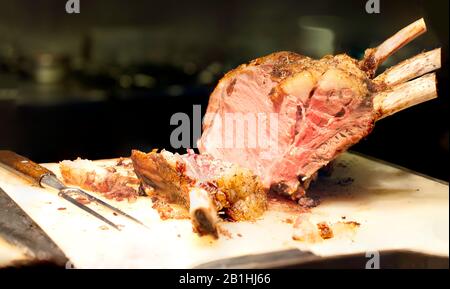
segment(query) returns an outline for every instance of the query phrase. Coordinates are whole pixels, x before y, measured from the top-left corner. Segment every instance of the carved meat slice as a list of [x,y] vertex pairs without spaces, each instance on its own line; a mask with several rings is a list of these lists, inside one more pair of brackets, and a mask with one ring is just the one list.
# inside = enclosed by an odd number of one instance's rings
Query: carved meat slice
[[148,153],[133,150],[131,157],[136,175],[140,178],[144,191],[152,197],[161,198],[171,203],[179,204],[188,210],[193,224],[194,230],[201,235],[209,234],[218,237],[217,224],[221,217],[235,221],[254,220],[261,216],[266,209],[267,205],[266,195],[258,177],[249,170],[234,164],[214,159],[207,155],[200,155],[190,152],[184,155],[174,154],[164,150],[159,153],[155,151]]
[[79,158],[73,161],[67,160],[60,162],[59,166],[63,180],[67,185],[73,185],[89,191],[100,193],[109,199],[114,199],[120,201],[126,199],[129,201],[134,201],[138,195],[138,191],[139,181],[134,173],[130,159],[119,159],[115,165],[102,165],[89,160]]

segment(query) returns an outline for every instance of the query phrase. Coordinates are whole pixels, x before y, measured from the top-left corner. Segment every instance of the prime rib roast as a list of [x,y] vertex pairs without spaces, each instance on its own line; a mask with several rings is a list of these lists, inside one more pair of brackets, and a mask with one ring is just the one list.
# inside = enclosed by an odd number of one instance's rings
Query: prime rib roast
[[184,155],[174,154],[167,151],[145,153],[133,150],[131,158],[136,176],[141,181],[141,187],[149,195],[182,205],[189,213],[196,233],[217,236],[217,223],[221,217],[233,220],[250,220],[260,217],[266,208],[266,193],[273,192],[284,195],[303,204],[306,190],[321,168],[325,167],[340,154],[369,134],[377,120],[437,96],[435,74],[430,72],[440,68],[440,49],[425,52],[399,63],[376,76],[377,67],[396,51],[426,31],[425,22],[421,19],[399,31],[376,48],[367,49],[362,60],[356,60],[345,54],[329,55],[317,60],[292,52],[277,52],[242,65],[227,73],[220,81],[211,95],[203,124],[203,133],[198,142],[199,154],[195,154],[191,151]]
[[[220,81],[210,98],[203,124],[203,133],[198,144],[201,153],[207,153],[213,157],[235,163],[250,169],[262,179],[264,187],[298,199],[303,196],[311,180],[316,176],[317,172],[340,154],[369,134],[377,120],[387,115],[436,95],[434,73],[410,82],[407,81],[440,67],[440,50],[434,50],[405,61],[374,78],[377,67],[391,54],[417,36],[425,31],[425,24],[421,19],[402,30],[375,49],[368,49],[360,62],[344,54],[333,56],[329,55],[317,60],[291,52],[277,52],[242,65],[226,74]],[[262,145],[254,141],[262,140]]]

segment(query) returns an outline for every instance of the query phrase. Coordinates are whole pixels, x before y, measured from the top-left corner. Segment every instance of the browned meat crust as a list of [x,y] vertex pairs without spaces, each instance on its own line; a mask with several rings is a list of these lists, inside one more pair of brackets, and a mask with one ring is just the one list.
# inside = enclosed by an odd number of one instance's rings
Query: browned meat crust
[[[374,79],[377,67],[393,53],[421,34],[426,31],[425,22],[421,19],[404,28],[375,48],[367,49],[363,60],[358,61],[344,54],[326,56],[317,60],[292,52],[282,51],[258,58],[229,72],[221,79],[211,95],[203,124],[203,134],[198,143],[199,150],[216,158],[248,168],[261,178],[265,188],[298,199],[303,198],[306,190],[316,176],[318,171],[350,147],[368,135],[372,130],[377,120],[405,108],[436,97],[435,79],[434,74],[423,75],[440,67],[440,49],[418,55],[401,63]],[[246,127],[232,127],[228,124],[242,122]],[[236,120],[226,121],[230,116],[235,116]]]
[[200,188],[208,192],[217,212],[223,212],[228,219],[236,221],[241,220],[253,220],[261,216],[267,207],[266,195],[257,177],[248,170],[232,164],[212,159],[208,156],[202,156],[193,154],[179,155],[163,151],[159,153],[154,151],[147,154],[133,149],[132,158],[136,173],[142,183],[154,197],[161,197],[172,203],[176,203],[188,209],[191,207],[190,192],[193,188]]

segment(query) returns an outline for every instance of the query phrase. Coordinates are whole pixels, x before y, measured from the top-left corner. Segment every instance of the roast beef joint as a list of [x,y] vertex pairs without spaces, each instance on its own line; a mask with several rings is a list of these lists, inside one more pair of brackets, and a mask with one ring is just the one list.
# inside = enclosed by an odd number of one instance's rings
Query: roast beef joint
[[[356,60],[345,54],[329,55],[317,60],[291,52],[277,52],[242,65],[227,73],[220,81],[211,95],[203,123],[203,132],[198,142],[199,154],[190,151],[184,155],[174,154],[164,150],[145,153],[133,149],[131,157],[132,165],[126,173],[109,169],[96,170],[107,177],[80,177],[72,163],[63,163],[64,178],[73,184],[96,190],[95,180],[102,180],[102,193],[117,197],[117,188],[125,188],[134,199],[140,192],[151,196],[153,201],[176,204],[185,210],[193,225],[194,231],[201,235],[218,236],[218,224],[220,220],[249,221],[259,219],[267,208],[267,194],[272,193],[280,194],[304,205],[307,188],[317,177],[318,171],[326,167],[340,154],[369,134],[378,120],[409,107],[437,97],[435,74],[432,72],[440,67],[440,48],[419,54],[396,65],[376,76],[377,67],[396,51],[426,31],[425,23],[422,18],[399,31],[376,48],[367,49],[362,60]],[[244,124],[241,130],[229,129],[230,115],[233,122],[240,121]],[[126,180],[140,183],[140,190],[126,184]],[[119,185],[114,185],[114,180],[118,180]]]
[[[440,67],[440,48],[420,54],[397,65],[374,78],[377,67],[390,55],[426,30],[424,20],[420,19],[400,31],[376,48],[366,50],[364,58],[359,61],[344,54],[333,56],[329,55],[317,60],[291,52],[277,52],[242,65],[226,74],[221,80],[211,95],[203,125],[203,134],[197,144],[201,153],[206,153],[215,158],[238,164],[251,170],[262,179],[264,187],[298,199],[305,195],[305,191],[317,172],[340,154],[369,134],[372,130],[376,121],[410,106],[436,97],[435,73],[426,74]],[[228,116],[233,115],[253,115],[259,120],[261,114],[266,115],[267,122],[256,122],[261,126],[254,130],[248,129],[246,134],[232,132],[226,125]],[[276,114],[276,125],[267,125]],[[262,139],[267,145],[253,144]],[[255,131],[260,135],[251,135]]]

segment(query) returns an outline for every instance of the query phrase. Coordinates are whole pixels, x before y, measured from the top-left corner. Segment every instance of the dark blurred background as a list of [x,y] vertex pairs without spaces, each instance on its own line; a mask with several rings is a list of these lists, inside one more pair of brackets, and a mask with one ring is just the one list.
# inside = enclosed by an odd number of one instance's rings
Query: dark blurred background
[[200,104],[205,111],[209,95],[217,81],[225,72],[239,64],[275,51],[288,50],[315,57],[343,52],[359,59],[366,48],[375,46],[400,29],[421,17],[425,18],[429,32],[394,54],[380,70],[423,51],[438,47],[443,47],[443,68],[438,72],[439,98],[379,121],[370,137],[355,146],[354,150],[398,164],[441,179],[448,180],[448,47],[449,31],[448,1],[393,1],[381,0],[381,14],[367,14],[365,8],[366,0],[342,1],[321,0],[309,1],[209,1],[153,1],[81,0],[81,14],[69,14],[65,12],[65,0],[18,0],[12,1],[0,0],[0,149],[11,149],[40,162],[58,161],[79,156],[92,159],[127,156],[132,148],[147,150],[154,148],[170,148],[170,134],[174,128],[169,122],[172,113],[182,111],[192,115],[192,104]]

